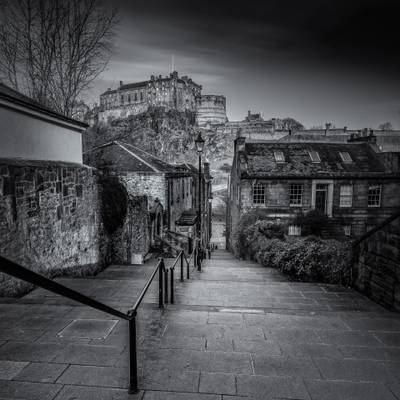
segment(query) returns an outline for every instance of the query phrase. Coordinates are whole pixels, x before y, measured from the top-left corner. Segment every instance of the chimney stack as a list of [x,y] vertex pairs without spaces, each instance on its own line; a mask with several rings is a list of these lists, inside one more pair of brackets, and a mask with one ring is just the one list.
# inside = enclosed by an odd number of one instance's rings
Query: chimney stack
[[123,86],[123,82],[124,81],[120,80],[120,87]]

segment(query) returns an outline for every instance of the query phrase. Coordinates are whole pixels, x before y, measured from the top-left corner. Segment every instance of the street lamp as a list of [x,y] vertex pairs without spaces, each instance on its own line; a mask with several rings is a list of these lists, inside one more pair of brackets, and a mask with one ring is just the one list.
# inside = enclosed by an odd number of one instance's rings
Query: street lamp
[[201,271],[201,259],[202,255],[201,240],[201,223],[202,225],[201,216],[201,204],[202,200],[201,189],[201,155],[204,149],[205,142],[201,135],[201,133],[199,130],[195,143],[199,158],[198,179],[199,183],[198,198],[198,222],[197,220],[198,240],[197,263],[198,271]]

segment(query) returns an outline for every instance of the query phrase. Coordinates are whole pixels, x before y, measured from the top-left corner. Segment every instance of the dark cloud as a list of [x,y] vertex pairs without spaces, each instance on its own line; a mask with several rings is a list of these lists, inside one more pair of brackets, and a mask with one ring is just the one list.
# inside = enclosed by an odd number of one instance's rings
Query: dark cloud
[[268,0],[261,3],[220,0],[195,2],[171,0],[134,1],[114,0],[121,9],[122,23],[118,32],[114,55],[109,69],[102,77],[102,87],[114,84],[120,79],[133,81],[147,78],[152,74],[169,74],[172,54],[175,54],[175,66],[180,73],[190,75],[203,86],[205,92],[226,94],[229,116],[234,119],[240,119],[249,108],[263,111],[266,117],[291,115],[310,125],[332,120],[338,124],[372,126],[390,118],[395,125],[400,123],[400,81],[398,70],[400,66],[398,21],[400,13],[396,0],[310,0],[306,1]]

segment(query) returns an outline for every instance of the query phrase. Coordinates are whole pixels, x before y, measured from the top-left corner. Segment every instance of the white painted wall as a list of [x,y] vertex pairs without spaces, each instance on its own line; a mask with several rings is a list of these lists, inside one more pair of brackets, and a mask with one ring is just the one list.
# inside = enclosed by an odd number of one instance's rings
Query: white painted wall
[[12,109],[4,108],[0,104],[0,158],[22,158],[30,160],[44,160],[82,163],[82,133],[74,131],[66,126],[60,126],[50,121],[44,121],[37,118],[32,115],[26,115]]

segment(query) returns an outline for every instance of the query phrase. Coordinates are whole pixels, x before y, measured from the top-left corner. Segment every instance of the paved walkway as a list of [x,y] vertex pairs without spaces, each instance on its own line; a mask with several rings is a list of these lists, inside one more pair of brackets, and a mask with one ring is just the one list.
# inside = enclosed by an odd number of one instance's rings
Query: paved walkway
[[[0,304],[0,399],[52,400],[237,400],[241,399],[374,400],[400,400],[400,316],[386,311],[354,291],[335,286],[290,282],[278,272],[250,262],[237,261],[226,251],[213,252],[213,260],[206,261],[202,273],[193,272],[191,280],[176,284],[177,305],[168,305],[163,312],[155,307],[157,281],[153,286],[139,312],[139,336],[140,394],[127,395],[127,323],[38,289],[22,299]],[[94,279],[58,279],[64,283],[123,310],[131,306],[155,263],[144,266],[112,266]]]

